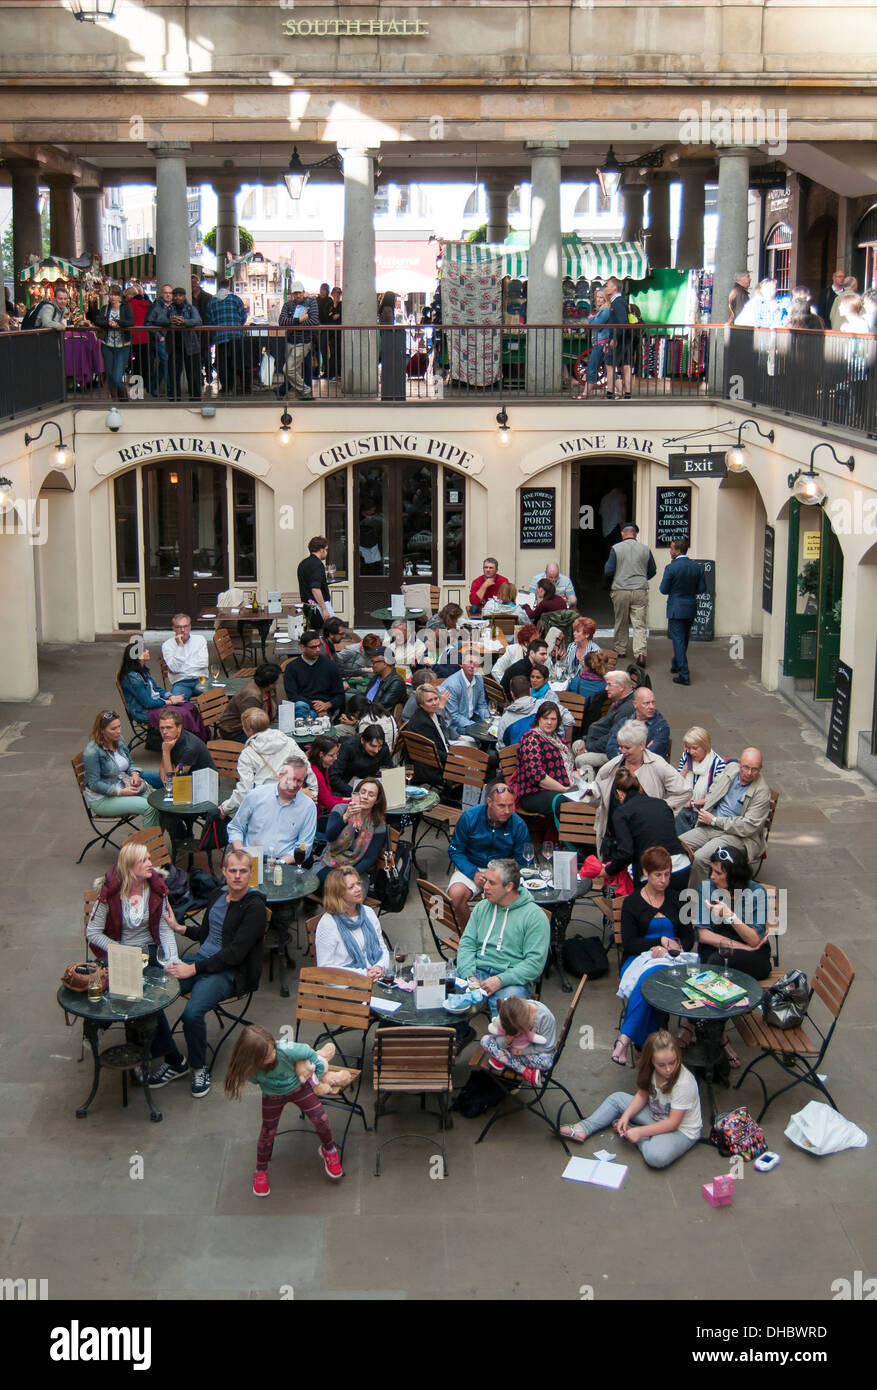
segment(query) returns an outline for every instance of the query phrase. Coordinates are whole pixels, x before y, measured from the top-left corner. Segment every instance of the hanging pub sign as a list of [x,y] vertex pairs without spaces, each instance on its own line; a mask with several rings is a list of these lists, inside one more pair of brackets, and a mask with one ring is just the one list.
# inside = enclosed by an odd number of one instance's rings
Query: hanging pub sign
[[520,489],[520,548],[555,548],[555,488],[530,487]]
[[693,452],[673,453],[668,456],[669,468],[669,477],[674,480],[683,480],[691,477],[702,478],[723,478],[727,476],[727,470],[724,452]]
[[671,541],[691,536],[691,489],[687,487],[657,487],[656,492],[656,548],[668,548]]

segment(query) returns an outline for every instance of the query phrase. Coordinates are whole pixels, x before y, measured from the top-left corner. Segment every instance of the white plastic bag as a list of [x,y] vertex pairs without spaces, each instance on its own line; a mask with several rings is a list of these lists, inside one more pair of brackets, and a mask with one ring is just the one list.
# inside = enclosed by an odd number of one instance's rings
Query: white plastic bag
[[275,364],[273,356],[263,349],[260,365],[260,381],[262,386],[266,387],[270,387],[273,381]]
[[826,1103],[814,1100],[808,1103],[802,1110],[791,1116],[784,1135],[799,1147],[819,1156],[825,1156],[852,1147],[865,1147],[869,1143],[867,1134]]

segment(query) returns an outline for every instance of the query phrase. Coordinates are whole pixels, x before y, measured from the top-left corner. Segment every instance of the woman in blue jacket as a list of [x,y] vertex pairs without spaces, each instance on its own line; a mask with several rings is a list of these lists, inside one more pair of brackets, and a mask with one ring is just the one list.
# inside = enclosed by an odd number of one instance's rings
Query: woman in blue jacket
[[168,706],[175,706],[182,718],[184,727],[206,742],[210,736],[197,706],[180,695],[173,695],[156,684],[148,668],[150,653],[146,647],[138,657],[136,645],[126,646],[117,677],[125,701],[126,709],[133,720],[149,723],[151,727],[157,729],[161,712]]
[[115,711],[103,710],[95,719],[91,738],[83,753],[85,777],[85,796],[94,814],[104,816],[141,815],[144,827],[159,825],[159,813],[150,806],[147,799],[149,787],[161,787],[157,773],[141,773],[134,766],[128,749],[121,736],[121,719]]
[[[604,353],[605,345],[612,335],[611,329],[601,329],[597,327],[593,335],[593,343],[586,367],[586,383],[579,398],[583,398],[588,395],[591,388],[596,386],[599,372],[604,363]],[[591,325],[598,326],[609,322],[611,314],[609,303],[602,289],[596,289],[593,298],[594,309],[586,321]]]

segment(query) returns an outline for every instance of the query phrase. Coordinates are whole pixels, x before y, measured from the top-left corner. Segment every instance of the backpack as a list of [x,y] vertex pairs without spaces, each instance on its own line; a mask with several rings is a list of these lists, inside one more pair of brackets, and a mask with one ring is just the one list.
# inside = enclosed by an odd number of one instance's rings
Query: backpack
[[40,301],[30,307],[26,312],[20,324],[20,330],[37,329],[37,318],[41,309],[46,301]]
[[385,852],[379,866],[372,876],[370,887],[370,895],[379,899],[384,913],[398,913],[404,909],[409,893],[412,868],[412,850],[409,842],[400,842],[397,847],[395,861],[388,866],[389,854]]
[[453,1102],[451,1108],[467,1118],[474,1118],[483,1114],[486,1110],[495,1106],[506,1096],[507,1092],[494,1078],[484,1072],[475,1070],[470,1076]]
[[587,937],[577,934],[564,941],[562,952],[563,966],[567,972],[580,978],[586,974],[590,981],[608,974],[609,966],[608,954],[600,939],[593,937]]
[[746,1161],[756,1158],[766,1151],[768,1147],[762,1131],[746,1107],[741,1107],[729,1112],[715,1116],[709,1138],[711,1143],[716,1145],[721,1155],[727,1157],[739,1154]]

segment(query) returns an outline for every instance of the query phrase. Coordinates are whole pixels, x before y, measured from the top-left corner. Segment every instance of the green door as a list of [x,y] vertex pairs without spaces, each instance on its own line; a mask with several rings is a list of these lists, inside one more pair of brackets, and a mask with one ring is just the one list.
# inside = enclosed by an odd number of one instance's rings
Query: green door
[[827,516],[822,512],[822,536],[819,584],[819,605],[817,621],[817,639],[815,685],[814,695],[817,700],[829,700],[833,698],[840,642],[843,575],[843,556],[841,547]]
[[820,559],[822,552],[822,532],[823,514],[821,509],[803,505],[793,498],[790,503],[786,611],[786,630],[783,671],[786,676],[816,678],[817,628],[819,604]]

